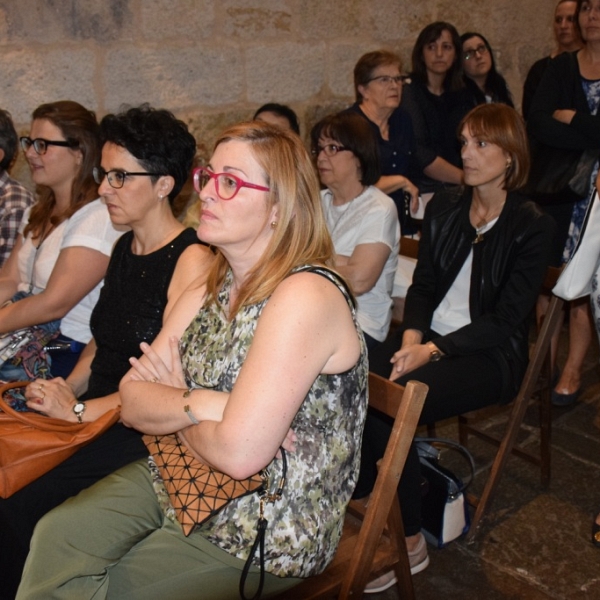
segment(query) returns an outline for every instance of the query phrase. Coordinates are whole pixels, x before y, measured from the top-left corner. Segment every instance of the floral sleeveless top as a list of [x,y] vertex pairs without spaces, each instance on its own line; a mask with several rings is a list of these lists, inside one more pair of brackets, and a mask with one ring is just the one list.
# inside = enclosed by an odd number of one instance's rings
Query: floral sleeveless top
[[[353,368],[341,374],[318,376],[291,424],[298,437],[295,453],[287,452],[287,476],[282,498],[273,504],[266,504],[265,516],[268,521],[265,539],[265,570],[281,577],[306,577],[322,572],[333,558],[341,535],[345,511],[356,484],[359,469],[361,440],[368,402],[368,368],[365,342],[356,318],[353,303],[343,284],[335,274],[325,268],[308,268],[331,280],[346,297],[351,308],[361,347],[360,358]],[[184,371],[191,386],[230,392],[234,385],[252,341],[257,323],[267,300],[243,308],[230,323],[219,306],[227,306],[232,278],[229,272],[217,302],[203,307],[184,333],[180,345]],[[258,494],[254,493],[232,501],[218,514],[195,531],[233,556],[246,560],[255,537],[259,508]],[[268,467],[272,483],[281,477],[281,460],[275,458]]]

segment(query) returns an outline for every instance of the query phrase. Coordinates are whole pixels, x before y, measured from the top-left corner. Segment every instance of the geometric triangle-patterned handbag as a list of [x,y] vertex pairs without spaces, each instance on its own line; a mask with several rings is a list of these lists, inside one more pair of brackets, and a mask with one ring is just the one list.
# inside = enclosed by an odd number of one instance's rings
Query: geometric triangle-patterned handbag
[[265,479],[260,473],[243,480],[237,480],[199,461],[179,439],[175,434],[158,436],[144,435],[143,439],[158,468],[168,494],[184,533],[187,537],[198,526],[218,513],[232,500],[257,491],[266,484]]

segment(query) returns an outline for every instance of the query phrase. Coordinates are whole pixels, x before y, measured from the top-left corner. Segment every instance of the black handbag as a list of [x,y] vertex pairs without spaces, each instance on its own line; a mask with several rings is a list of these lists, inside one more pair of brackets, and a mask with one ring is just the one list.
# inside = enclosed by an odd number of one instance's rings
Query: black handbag
[[[464,492],[473,479],[475,470],[474,461],[469,451],[463,446],[451,440],[432,438],[414,438],[421,466],[422,482],[422,500],[421,505],[422,531],[429,544],[442,548],[468,531],[470,522],[468,508],[465,499]],[[448,468],[440,464],[440,447],[456,451],[464,457],[469,465],[470,473],[464,482]]]
[[[541,204],[556,204],[574,202],[584,197],[586,194],[579,194],[570,186],[573,182],[578,182],[577,171],[584,154],[582,150],[564,149],[556,148],[532,141],[531,148],[531,167],[527,184],[523,190],[524,194]],[[577,183],[575,183],[575,189],[579,189]]]

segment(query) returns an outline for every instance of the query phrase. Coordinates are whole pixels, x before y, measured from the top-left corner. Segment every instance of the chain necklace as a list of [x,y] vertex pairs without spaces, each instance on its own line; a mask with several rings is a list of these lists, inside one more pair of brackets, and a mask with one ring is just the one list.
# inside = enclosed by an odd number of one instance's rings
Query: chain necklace
[[42,234],[36,246],[32,239],[32,244],[35,250],[34,256],[31,269],[30,280],[28,291],[29,294],[33,293],[34,286],[34,276],[35,268],[38,257],[38,255],[43,243],[54,230],[54,227],[51,223],[49,228],[45,226]]
[[476,231],[476,235],[472,243],[473,245],[481,242],[484,238],[483,233],[488,224],[498,218],[505,204],[505,199],[501,204],[499,208],[493,212],[491,216],[482,218],[473,205],[472,206],[474,212],[476,217],[480,219],[474,227]]

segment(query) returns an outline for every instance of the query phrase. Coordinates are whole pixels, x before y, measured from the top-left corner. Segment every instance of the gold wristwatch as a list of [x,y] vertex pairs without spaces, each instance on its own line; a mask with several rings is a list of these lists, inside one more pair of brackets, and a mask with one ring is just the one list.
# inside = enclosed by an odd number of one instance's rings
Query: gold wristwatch
[[431,342],[427,342],[427,346],[430,351],[429,360],[429,362],[435,362],[439,361],[442,357],[443,355],[441,351]]

